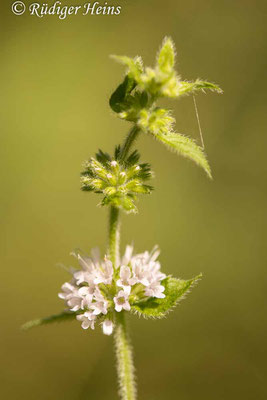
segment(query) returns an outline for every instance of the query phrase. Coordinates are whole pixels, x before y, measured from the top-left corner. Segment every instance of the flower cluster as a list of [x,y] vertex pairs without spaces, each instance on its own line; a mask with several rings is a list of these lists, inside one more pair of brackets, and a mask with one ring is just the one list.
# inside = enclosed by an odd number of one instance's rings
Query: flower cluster
[[152,175],[152,174],[149,164],[145,163],[141,164],[138,163],[140,157],[137,151],[134,151],[125,161],[121,161],[119,157],[120,153],[120,149],[116,148],[114,157],[111,157],[108,153],[104,153],[100,150],[96,155],[96,158],[92,158],[84,164],[84,170],[81,175],[81,188],[85,191],[93,191],[104,195],[100,205],[110,205],[123,209],[127,212],[136,212],[137,210],[135,203],[137,193],[138,194],[147,194],[151,193],[152,187],[145,183]]
[[113,332],[113,328],[115,323],[115,313],[123,310],[130,311],[131,305],[152,297],[159,298],[165,298],[164,292],[165,288],[161,283],[167,276],[160,271],[160,264],[158,260],[159,251],[156,246],[152,251],[134,255],[132,246],[127,246],[125,253],[120,262],[118,268],[114,268],[111,261],[106,257],[102,260],[97,249],[92,250],[91,257],[85,256],[79,253],[73,253],[76,257],[82,269],[72,271],[72,280],[63,284],[61,293],[59,293],[59,297],[65,300],[66,304],[70,311],[75,312],[77,320],[81,321],[83,329],[94,328],[96,321],[101,323],[104,334],[109,335]]

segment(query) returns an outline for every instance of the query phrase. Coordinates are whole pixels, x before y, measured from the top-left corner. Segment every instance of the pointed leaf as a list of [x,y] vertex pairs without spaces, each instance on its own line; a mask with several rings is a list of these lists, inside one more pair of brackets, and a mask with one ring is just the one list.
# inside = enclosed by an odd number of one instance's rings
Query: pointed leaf
[[195,82],[180,81],[179,84],[179,92],[178,96],[179,96],[192,93],[199,91],[205,92],[205,90],[210,90],[218,93],[221,94],[223,93],[222,89],[217,85],[213,83],[197,79]]
[[175,60],[175,47],[173,42],[171,38],[166,37],[163,42],[162,46],[159,52],[157,61],[159,69],[162,73],[166,74],[170,73],[173,69]]
[[163,143],[171,150],[172,150],[186,158],[188,158],[195,162],[198,165],[203,168],[209,177],[212,178],[211,173],[210,167],[205,154],[202,148],[196,144],[194,140],[184,135],[173,132],[169,132],[171,133],[153,135],[157,140]]
[[43,318],[38,319],[30,321],[24,324],[21,328],[23,330],[27,330],[37,326],[45,325],[57,322],[69,321],[74,320],[79,313],[80,312],[63,311],[62,313]]
[[161,318],[167,314],[172,308],[176,306],[179,301],[184,298],[186,293],[188,293],[191,287],[200,279],[202,275],[200,275],[190,280],[183,280],[174,278],[170,276],[163,280],[161,284],[165,287],[164,293],[166,297],[162,299],[154,298],[150,298],[145,301],[136,303],[131,307],[132,311],[133,311],[145,317],[156,318]]
[[140,76],[140,75],[143,71],[143,63],[141,57],[137,56],[135,58],[131,58],[126,56],[122,56],[112,55],[111,58],[112,58],[118,62],[128,67],[128,69],[127,73],[130,77],[135,79],[138,83]]

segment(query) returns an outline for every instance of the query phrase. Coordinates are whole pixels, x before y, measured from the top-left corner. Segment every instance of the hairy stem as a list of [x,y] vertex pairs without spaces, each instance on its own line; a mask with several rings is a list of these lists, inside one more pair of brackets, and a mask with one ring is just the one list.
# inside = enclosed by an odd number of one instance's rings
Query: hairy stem
[[[134,375],[134,370],[132,352],[131,346],[129,341],[129,337],[127,331],[124,310],[119,313],[116,312],[116,325],[114,337],[115,339],[115,344],[117,364],[118,378],[119,382],[120,394],[122,400],[136,400],[136,389]],[[108,253],[115,269],[118,265],[119,259],[120,224],[119,217],[119,209],[115,207],[111,206],[110,210],[109,225],[109,230]],[[122,147],[120,155],[120,160],[124,160],[127,156],[132,145],[136,139],[139,133],[139,128],[135,125],[128,134]]]
[[130,344],[128,335],[127,330],[125,318],[124,311],[117,313],[117,318],[115,331],[114,335],[116,355],[117,361],[117,367],[119,383],[120,395],[122,400],[136,400],[136,388],[134,376],[134,370],[132,354],[132,349]]
[[119,255],[120,230],[119,209],[115,207],[111,206],[110,210],[109,223],[108,253],[111,260],[115,268],[117,267]]
[[123,160],[126,158],[132,145],[137,138],[138,134],[139,134],[140,130],[137,125],[134,125],[133,127],[128,134],[122,147],[120,155],[120,159]]
[[[126,324],[124,312],[116,313],[116,325],[114,337],[115,337],[115,344],[118,376],[121,400],[136,400],[136,394],[134,379],[134,370],[132,358],[132,351],[129,342],[129,338],[126,329]],[[118,265],[119,259],[119,231],[120,227],[119,216],[119,209],[112,206],[110,210],[109,229],[109,255],[115,269]]]

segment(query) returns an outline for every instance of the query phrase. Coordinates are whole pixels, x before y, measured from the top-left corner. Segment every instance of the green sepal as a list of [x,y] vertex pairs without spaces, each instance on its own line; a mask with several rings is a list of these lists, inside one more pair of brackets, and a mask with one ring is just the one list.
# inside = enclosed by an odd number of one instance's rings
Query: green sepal
[[37,326],[45,325],[59,322],[70,321],[75,319],[77,315],[81,313],[82,312],[74,312],[66,310],[59,314],[52,315],[48,317],[42,318],[37,319],[26,322],[21,328],[23,330],[27,330]]
[[117,208],[122,209],[127,213],[137,213],[137,208],[134,202],[138,199],[133,195],[127,194],[123,195],[119,194],[114,194],[116,195],[106,196],[101,201],[100,205],[105,206],[110,205]]
[[183,280],[175,278],[169,276],[160,283],[165,287],[164,293],[166,297],[162,299],[150,297],[148,300],[142,301],[135,303],[131,306],[131,310],[135,313],[141,315],[146,318],[161,318],[165,316],[171,309],[175,307],[180,300],[182,300],[189,291],[197,282],[202,276],[202,273],[196,277],[192,279],[188,280]]
[[173,132],[169,132],[171,133],[153,135],[156,139],[166,145],[170,150],[174,151],[179,154],[186,158],[188,158],[195,162],[198,165],[204,169],[207,174],[209,178],[212,178],[211,171],[208,161],[204,152],[202,148],[196,144],[194,140],[184,135]]

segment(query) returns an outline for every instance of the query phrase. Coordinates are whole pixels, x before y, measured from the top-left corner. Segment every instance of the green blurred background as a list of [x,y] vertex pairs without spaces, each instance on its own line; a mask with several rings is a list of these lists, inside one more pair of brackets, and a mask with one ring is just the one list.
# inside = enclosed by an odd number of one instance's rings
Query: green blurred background
[[[20,331],[20,325],[27,320],[59,312],[64,305],[57,297],[60,286],[69,276],[55,264],[71,265],[76,262],[68,255],[77,246],[87,251],[96,245],[105,251],[107,210],[96,208],[99,197],[79,190],[81,163],[99,148],[111,152],[115,144],[121,142],[128,128],[128,124],[113,116],[108,105],[109,96],[121,79],[124,69],[108,58],[109,54],[143,55],[146,64],[153,64],[156,51],[165,35],[172,35],[177,47],[178,69],[184,79],[206,78],[221,85],[225,92],[223,96],[212,94],[196,96],[207,151],[214,175],[212,183],[194,164],[167,151],[164,147],[143,135],[138,143],[144,160],[151,162],[156,175],[154,183],[156,190],[151,197],[140,199],[138,216],[123,216],[122,245],[134,241],[137,250],[142,251],[158,243],[162,249],[161,260],[164,271],[187,279],[203,271],[203,280],[167,319],[152,322],[131,317],[132,336],[139,387],[139,399],[157,400],[174,399],[185,400],[266,399],[266,214],[267,189],[266,184],[266,110],[265,106],[267,54],[266,1],[172,0],[121,0],[122,12],[120,16],[74,16],[62,21],[53,16],[40,19],[25,14],[19,17],[12,14],[10,0],[1,5],[1,209],[1,362],[0,385],[1,397],[7,399],[78,399],[117,399],[112,338],[103,336],[99,331],[83,331],[76,322],[39,328],[26,333]],[[198,139],[198,131],[192,97],[167,103],[174,109],[178,132],[187,133]]]

